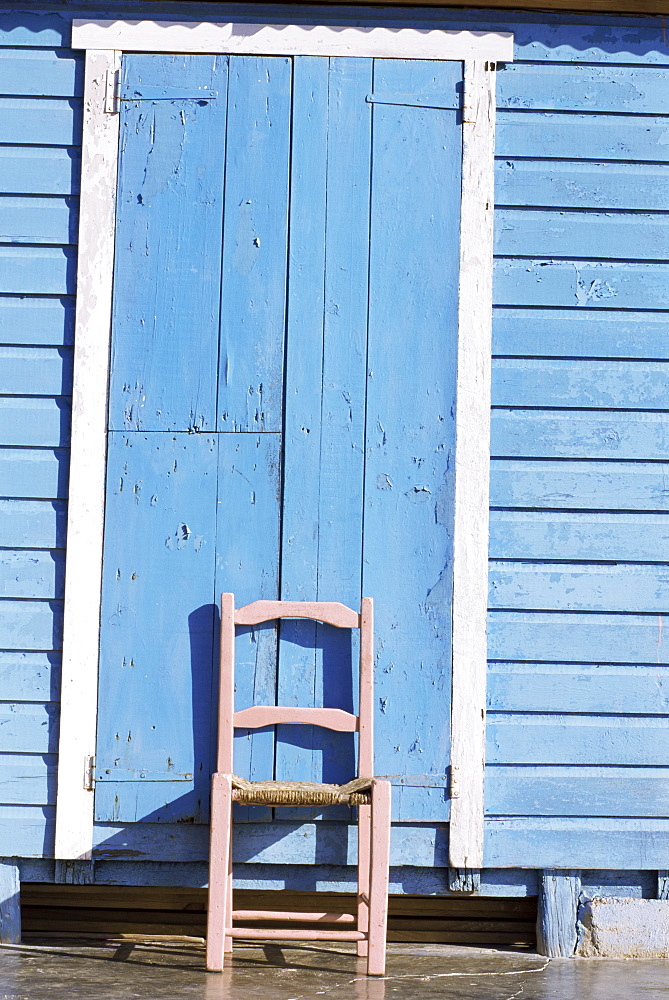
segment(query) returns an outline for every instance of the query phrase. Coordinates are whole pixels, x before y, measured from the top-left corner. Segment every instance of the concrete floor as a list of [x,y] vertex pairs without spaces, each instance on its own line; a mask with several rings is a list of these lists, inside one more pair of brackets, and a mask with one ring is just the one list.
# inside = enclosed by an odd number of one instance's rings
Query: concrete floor
[[203,971],[204,948],[198,944],[157,944],[124,942],[104,947],[57,944],[0,947],[0,1000],[168,1000],[308,1000],[325,996],[329,1000],[515,1000],[658,1000],[669,999],[669,963],[658,961],[624,961],[600,959],[572,959],[548,961],[538,955],[437,945],[390,945],[386,978],[367,979],[363,966],[346,946],[315,945],[300,947],[279,944],[236,946],[232,966],[222,974],[208,974]]

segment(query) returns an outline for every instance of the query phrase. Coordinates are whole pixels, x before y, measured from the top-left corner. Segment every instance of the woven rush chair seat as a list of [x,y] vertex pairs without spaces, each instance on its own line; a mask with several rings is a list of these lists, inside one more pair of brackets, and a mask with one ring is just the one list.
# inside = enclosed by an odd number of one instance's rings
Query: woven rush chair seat
[[271,781],[252,782],[233,774],[232,779],[232,797],[234,801],[245,804],[261,804],[270,806],[325,806],[341,804],[352,806],[367,805],[371,803],[371,794],[372,778],[360,777],[340,786],[332,784],[290,781]]

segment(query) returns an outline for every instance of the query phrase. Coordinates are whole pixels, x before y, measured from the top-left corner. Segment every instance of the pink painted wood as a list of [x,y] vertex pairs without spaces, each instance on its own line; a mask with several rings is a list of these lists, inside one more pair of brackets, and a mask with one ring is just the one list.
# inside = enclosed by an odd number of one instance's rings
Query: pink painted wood
[[234,713],[234,728],[254,729],[281,723],[304,723],[342,732],[358,732],[358,717],[352,714],[339,709],[295,707],[283,706],[254,706]]
[[359,941],[363,935],[357,930],[344,931],[321,929],[295,929],[289,928],[285,929],[269,928],[240,928],[234,927],[231,932],[233,938],[252,939],[308,940],[341,941]]
[[[207,968],[212,971],[222,971],[225,953],[231,951],[233,938],[288,940],[326,940],[357,941],[358,955],[367,956],[368,975],[383,975],[385,968],[391,788],[389,781],[373,780],[371,805],[358,807],[358,901],[356,918],[348,914],[232,910],[232,781],[234,728],[253,729],[282,722],[314,724],[342,732],[359,732],[357,777],[373,777],[373,599],[363,597],[360,614],[338,603],[258,601],[235,611],[233,594],[221,595],[219,727],[217,773],[213,776]],[[235,625],[251,625],[283,617],[303,617],[340,627],[360,629],[359,716],[337,709],[266,706],[256,706],[234,713],[234,673]],[[285,929],[234,926],[234,920],[315,921],[334,924],[351,923],[357,919],[357,930],[338,930],[329,928]]]
[[360,615],[353,610],[338,602],[301,602],[279,601],[256,601],[237,610],[235,614],[235,625],[252,625],[279,618],[296,617],[320,621],[340,628],[360,628]]
[[346,913],[322,912],[312,912],[257,910],[237,910],[232,912],[233,922],[239,920],[260,921],[258,920],[307,922],[320,921],[326,923],[355,923],[355,918],[352,914]]

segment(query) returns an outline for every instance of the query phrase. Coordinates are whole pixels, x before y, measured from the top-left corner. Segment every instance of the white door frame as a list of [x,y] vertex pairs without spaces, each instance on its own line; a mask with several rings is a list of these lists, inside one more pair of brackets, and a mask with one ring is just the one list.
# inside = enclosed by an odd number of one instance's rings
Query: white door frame
[[93,853],[94,811],[91,759],[95,752],[104,517],[107,411],[119,125],[115,94],[122,53],[305,55],[464,61],[464,94],[457,372],[454,530],[450,862],[453,867],[481,868],[483,857],[483,781],[484,777],[491,347],[495,93],[495,63],[513,60],[513,37],[510,33],[433,30],[195,22],[115,21],[84,19],[73,21],[72,48],[86,50],[72,420],[55,855],[58,859],[89,859]]

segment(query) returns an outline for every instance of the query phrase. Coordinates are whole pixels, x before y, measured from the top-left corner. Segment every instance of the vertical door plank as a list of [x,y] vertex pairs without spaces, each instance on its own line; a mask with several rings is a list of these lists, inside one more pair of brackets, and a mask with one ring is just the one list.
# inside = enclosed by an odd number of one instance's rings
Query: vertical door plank
[[[365,99],[371,88],[371,60],[331,59],[326,96],[323,65],[317,60],[302,60],[300,71],[318,73],[321,101],[328,101],[326,145],[322,140],[318,170],[302,158],[316,155],[312,124],[305,113],[300,136],[296,93],[293,158],[313,184],[298,188],[294,174],[291,195],[291,261],[290,282],[292,308],[289,321],[286,409],[286,461],[282,563],[282,596],[341,601],[357,609],[361,596],[362,497],[363,479],[371,110]],[[355,710],[357,671],[351,664],[357,653],[357,635],[327,626],[288,623],[281,628],[279,700]],[[346,781],[355,773],[354,745],[351,737],[303,727],[281,727],[277,744],[277,776],[293,776],[305,780]],[[303,304],[316,294],[323,313],[310,322]],[[324,249],[325,280],[323,288],[323,261],[310,259],[319,237]],[[313,410],[318,435],[305,432],[307,410]],[[293,231],[298,232],[306,226],[299,243],[304,257],[295,259]],[[304,81],[306,106],[315,92],[313,78]],[[318,236],[312,237],[308,227],[318,224]],[[305,265],[312,269],[309,279]]]
[[[210,762],[210,722],[215,613],[214,580],[217,477],[217,443],[214,435],[113,433],[109,435],[105,546],[106,558],[101,621],[101,652],[96,805],[98,821],[177,820],[205,822],[208,814]],[[160,782],[161,807],[158,811],[148,783]]]
[[285,318],[291,76],[291,60],[284,58],[231,57],[228,109],[228,133],[226,163],[218,407],[218,429],[224,431],[282,431],[282,370]]
[[204,85],[219,94],[215,99],[145,100],[122,103],[115,273],[114,330],[110,392],[110,430],[212,431],[215,426],[217,349],[227,73],[227,58],[202,56],[134,55],[124,58],[124,89],[163,84],[195,93]]
[[[376,774],[445,775],[449,759],[450,725],[454,406],[457,329],[461,139],[455,111],[374,103],[372,205],[363,590],[376,599],[376,694],[379,711],[376,733]],[[461,66],[446,63],[375,61],[374,93],[380,101],[384,93],[451,92],[461,80]],[[444,787],[398,788],[393,809],[397,819],[447,820],[449,804]]]
[[[219,445],[216,551],[216,592],[218,600],[222,592],[234,592],[236,606],[240,607],[255,600],[277,600],[279,595],[280,452],[281,438],[279,434],[225,434],[217,434]],[[251,628],[238,628],[236,641],[235,708],[240,710],[254,704],[274,704],[276,688],[277,629],[273,622]],[[266,780],[273,776],[274,750],[274,732],[272,727],[266,731],[247,732],[238,729],[235,741],[235,772],[254,780]],[[269,819],[272,810],[261,807],[240,807],[235,810],[236,821]],[[211,701],[212,707],[217,705],[218,691],[215,683]],[[216,735],[215,716],[212,712],[212,734]]]

